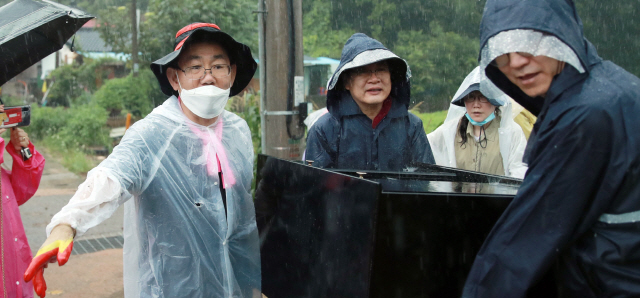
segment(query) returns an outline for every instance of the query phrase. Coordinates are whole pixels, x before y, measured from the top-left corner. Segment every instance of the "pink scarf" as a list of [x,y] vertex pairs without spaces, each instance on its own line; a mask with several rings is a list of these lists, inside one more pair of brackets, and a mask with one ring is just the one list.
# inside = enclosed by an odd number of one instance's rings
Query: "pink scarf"
[[221,183],[226,190],[230,186],[235,184],[235,178],[231,170],[225,150],[221,143],[223,123],[222,117],[218,117],[218,122],[214,128],[214,137],[206,131],[201,130],[196,126],[188,121],[187,123],[194,134],[202,140],[203,144],[203,151],[206,155],[207,167],[207,171],[210,176],[216,175],[220,172],[222,179]]

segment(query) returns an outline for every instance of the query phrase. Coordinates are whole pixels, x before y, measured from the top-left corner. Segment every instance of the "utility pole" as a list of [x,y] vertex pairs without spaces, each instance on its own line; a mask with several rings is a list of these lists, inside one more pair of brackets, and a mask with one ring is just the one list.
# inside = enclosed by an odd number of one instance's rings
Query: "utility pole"
[[263,22],[259,22],[261,37],[260,62],[262,87],[261,92],[263,97],[261,109],[262,124],[262,153],[280,158],[294,160],[300,160],[305,146],[305,126],[299,121],[298,104],[304,100],[300,95],[296,96],[294,89],[296,84],[304,86],[304,81],[302,35],[302,0],[265,0],[267,3],[260,3],[259,7],[266,7],[261,14]]
[[137,76],[138,72],[138,42],[137,37],[138,37],[137,14],[137,9],[136,0],[131,0],[131,7],[130,12],[131,22],[132,32],[131,30],[132,39],[131,44],[132,54],[131,58],[132,60],[133,76]]

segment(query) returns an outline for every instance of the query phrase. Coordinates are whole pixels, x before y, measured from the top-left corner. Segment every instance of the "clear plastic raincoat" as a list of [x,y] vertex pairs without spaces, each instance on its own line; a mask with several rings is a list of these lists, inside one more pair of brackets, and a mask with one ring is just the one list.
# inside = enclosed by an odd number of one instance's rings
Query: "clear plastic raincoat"
[[[501,92],[491,95],[491,98],[503,105],[499,107],[502,117],[500,122],[499,135],[499,143],[505,175],[522,179],[527,171],[527,166],[523,163],[522,158],[526,147],[527,141],[521,127],[512,120],[512,104],[510,98]],[[466,108],[451,104],[447,116],[444,123],[434,131],[427,135],[436,163],[436,164],[449,167],[456,167],[455,142],[458,124],[466,112]],[[480,68],[476,67],[465,79],[454,96],[452,102],[465,95],[467,90],[473,85],[479,84],[481,80]]]
[[[260,273],[259,244],[253,202],[250,193],[253,169],[253,148],[249,129],[245,121],[232,113],[224,111],[217,122],[208,127],[201,126],[187,119],[182,112],[177,98],[173,96],[145,118],[132,126],[110,156],[91,172],[67,206],[55,215],[47,229],[48,234],[57,224],[66,223],[77,229],[78,236],[109,217],[121,204],[125,204],[124,238],[124,284],[126,297],[251,297],[260,291]],[[224,183],[227,205],[226,215],[219,184]],[[223,182],[218,179],[218,165],[222,168]]]

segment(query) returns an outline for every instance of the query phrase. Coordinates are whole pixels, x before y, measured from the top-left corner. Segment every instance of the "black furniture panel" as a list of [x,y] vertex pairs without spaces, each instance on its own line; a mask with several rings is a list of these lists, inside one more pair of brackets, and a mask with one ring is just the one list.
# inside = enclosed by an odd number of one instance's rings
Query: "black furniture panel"
[[[418,164],[409,172],[372,172],[362,173],[355,170],[329,170],[261,155],[258,159],[258,172],[255,204],[261,241],[262,281],[263,293],[271,298],[290,297],[460,297],[467,274],[481,245],[495,223],[517,192],[521,180],[431,165]],[[544,285],[536,291],[546,297],[554,297],[554,285],[545,279]]]

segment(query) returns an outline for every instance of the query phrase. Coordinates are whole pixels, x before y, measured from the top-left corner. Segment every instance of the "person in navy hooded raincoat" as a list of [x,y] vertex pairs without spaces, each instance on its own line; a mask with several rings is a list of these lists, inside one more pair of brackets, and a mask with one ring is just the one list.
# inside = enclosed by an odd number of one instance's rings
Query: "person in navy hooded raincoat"
[[307,142],[306,159],[314,161],[314,167],[369,170],[401,171],[409,167],[412,162],[435,163],[421,120],[407,111],[410,100],[410,81],[411,73],[407,63],[383,46],[380,42],[361,33],[355,33],[346,43],[343,49],[340,64],[328,82],[327,103],[328,113],[322,116],[309,130]]
[[620,67],[599,57],[595,48],[583,35],[583,27],[572,1],[545,0],[488,0],[485,8],[480,31],[480,64],[490,81],[538,117],[523,158],[529,167],[518,194],[496,224],[476,258],[465,285],[463,297],[524,297],[536,290],[545,273],[553,269],[560,297],[640,297],[640,131],[640,80]]

